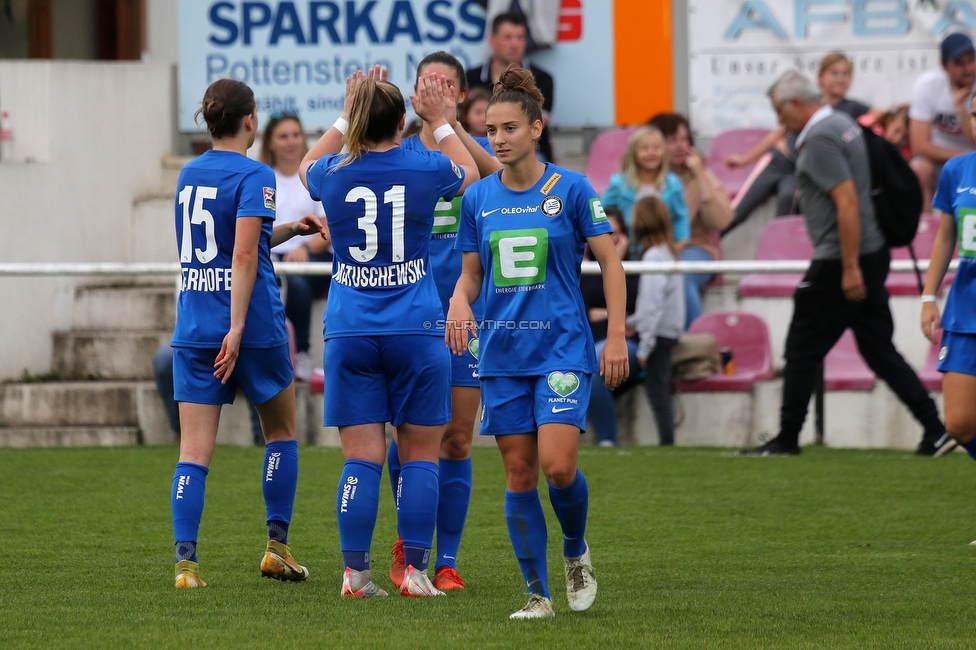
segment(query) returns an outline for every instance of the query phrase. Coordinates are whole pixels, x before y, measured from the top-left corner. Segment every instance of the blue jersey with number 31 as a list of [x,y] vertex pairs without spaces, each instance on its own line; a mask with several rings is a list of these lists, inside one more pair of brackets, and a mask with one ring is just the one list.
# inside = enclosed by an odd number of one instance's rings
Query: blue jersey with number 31
[[235,152],[211,150],[185,165],[179,176],[175,209],[177,243],[182,269],[182,281],[178,301],[177,320],[172,345],[178,347],[219,348],[230,327],[231,274],[237,219],[243,217],[257,217],[263,220],[258,247],[258,267],[241,342],[241,348],[269,348],[287,343],[285,317],[270,255],[270,242],[275,214],[275,177],[271,168]]
[[931,204],[934,208],[955,218],[959,259],[959,266],[954,277],[941,322],[943,328],[949,331],[963,333],[976,333],[976,152],[955,157],[946,162],[941,174],[937,191]]
[[452,200],[463,182],[463,171],[442,154],[423,151],[409,151],[396,146],[386,152],[366,151],[360,160],[338,167],[346,154],[337,154],[321,158],[307,170],[307,183],[312,198],[323,202],[334,249],[333,274],[325,318],[325,338],[414,334],[444,335],[437,328],[437,321],[444,317],[433,274],[430,270],[429,248],[436,204],[443,198]]
[[462,200],[460,227],[456,246],[463,251],[479,252],[484,272],[482,292],[485,302],[484,325],[480,333],[479,376],[539,376],[555,371],[599,372],[598,364],[579,286],[580,269],[586,237],[613,232],[595,192],[583,175],[549,164],[536,186],[522,192],[504,187],[499,172],[469,186]]

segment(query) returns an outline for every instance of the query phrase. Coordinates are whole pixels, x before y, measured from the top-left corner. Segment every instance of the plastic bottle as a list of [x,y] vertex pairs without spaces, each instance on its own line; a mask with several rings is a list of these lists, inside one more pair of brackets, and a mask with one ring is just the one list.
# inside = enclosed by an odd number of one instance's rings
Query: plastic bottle
[[3,111],[0,115],[0,160],[8,161],[12,161],[14,157],[13,146],[14,146],[13,135],[13,131],[8,111]]

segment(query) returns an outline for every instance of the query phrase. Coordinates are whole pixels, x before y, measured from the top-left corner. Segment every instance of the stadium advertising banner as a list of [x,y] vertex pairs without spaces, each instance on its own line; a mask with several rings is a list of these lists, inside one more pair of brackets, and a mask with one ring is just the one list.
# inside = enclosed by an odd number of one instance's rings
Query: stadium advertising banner
[[[310,131],[327,129],[342,112],[346,79],[352,72],[379,64],[389,69],[389,77],[408,98],[413,86],[417,63],[428,53],[444,49],[457,57],[467,69],[485,60],[485,9],[478,0],[447,0],[223,1],[179,0],[179,130],[201,131],[192,118],[210,82],[229,76],[247,83],[255,92],[261,120],[276,112],[296,112]],[[551,50],[532,55],[532,60],[549,71],[555,79],[555,105],[552,118],[555,124],[612,124],[614,112],[612,66],[612,2],[592,0],[562,0],[558,42]],[[560,81],[587,78],[587,84]]]
[[956,31],[976,34],[976,0],[689,0],[689,76],[691,120],[697,134],[710,137],[730,128],[775,126],[776,117],[765,94],[772,82],[787,69],[798,68],[815,79],[822,56],[833,49],[846,53],[854,62],[854,79],[848,96],[882,109],[909,101],[913,83],[922,72],[940,65],[938,45],[944,35]]

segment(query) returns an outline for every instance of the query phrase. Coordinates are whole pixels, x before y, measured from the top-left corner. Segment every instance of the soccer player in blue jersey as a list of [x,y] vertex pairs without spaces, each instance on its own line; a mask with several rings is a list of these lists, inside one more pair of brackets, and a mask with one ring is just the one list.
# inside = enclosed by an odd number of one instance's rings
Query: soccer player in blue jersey
[[[611,229],[596,194],[583,175],[536,160],[535,149],[542,130],[542,97],[529,72],[512,66],[503,73],[487,108],[488,136],[502,170],[469,187],[463,199],[457,245],[463,252],[463,269],[450,304],[446,336],[453,353],[460,354],[467,348],[473,317],[471,306],[483,292],[486,308],[480,335],[479,373],[482,391],[481,435],[494,435],[502,455],[506,481],[505,509],[510,537],[530,595],[527,605],[510,617],[518,619],[554,617],[549,591],[546,559],[547,529],[537,487],[540,466],[547,480],[550,500],[562,530],[568,602],[572,611],[584,611],[593,604],[597,588],[585,532],[588,502],[587,482],[577,466],[579,434],[584,427],[592,377],[598,371],[609,388],[614,388],[629,374],[625,329],[626,280],[611,237]],[[579,287],[580,265],[586,243],[602,267],[608,314],[608,333],[601,360],[597,360]]]
[[[396,494],[399,532],[403,542],[405,565],[399,593],[412,597],[444,595],[426,577],[438,507],[438,454],[451,413],[451,358],[440,342],[436,322],[445,318],[430,265],[429,250],[437,203],[452,198],[478,177],[474,162],[443,116],[450,98],[440,78],[424,76],[419,82],[417,96],[410,98],[418,115],[433,126],[433,135],[441,153],[406,150],[399,145],[406,107],[399,91],[377,67],[366,76],[358,73],[348,80],[345,113],[308,153],[299,169],[313,198],[323,201],[335,252],[330,296],[325,315],[325,426],[338,426],[346,460],[337,493],[337,516],[345,571],[341,595],[356,597],[387,595],[371,580],[369,554],[377,513],[382,466],[387,454],[384,424],[389,421],[398,429],[400,470]],[[348,153],[337,154],[344,142]]]
[[[968,153],[951,159],[945,163],[932,204],[933,209],[941,215],[940,227],[936,237],[922,297],[921,326],[926,338],[935,343],[940,325],[943,330],[938,368],[943,374],[942,388],[944,397],[945,425],[949,434],[976,460],[976,384],[976,188],[976,153]],[[936,297],[957,245],[960,264],[954,277],[941,320],[936,302]],[[976,128],[976,107],[971,107],[972,113],[970,119]],[[942,449],[951,450],[955,445],[944,445]]]
[[[472,339],[467,350],[460,356],[452,355],[451,384],[452,413],[441,443],[438,462],[439,496],[437,514],[434,586],[443,591],[464,589],[464,581],[457,572],[457,557],[470,500],[472,480],[471,448],[474,425],[480,399],[477,354],[478,339]],[[435,208],[430,247],[431,268],[445,315],[461,270],[461,251],[454,248],[460,219],[461,195],[439,201]],[[464,98],[467,84],[463,66],[452,54],[440,51],[426,56],[417,67],[417,84],[428,73],[441,76],[447,85],[449,103],[444,118],[451,124],[457,121],[457,107]],[[401,141],[403,150],[440,152],[429,122],[424,122],[421,133]],[[390,578],[398,587],[404,573],[405,564],[401,538],[393,545]],[[395,439],[390,445],[387,459],[391,484],[395,496],[401,470],[398,447]],[[479,300],[472,307],[475,318],[480,320],[483,313],[483,301]],[[474,138],[475,142],[490,156],[490,148],[486,138]]]
[[271,168],[245,157],[257,134],[256,104],[252,90],[236,80],[224,79],[213,83],[207,90],[200,110],[213,141],[213,149],[187,164],[179,175],[175,212],[177,243],[183,273],[174,338],[174,396],[179,405],[181,433],[180,455],[172,485],[172,508],[176,548],[176,588],[205,587],[199,572],[196,548],[208,468],[214,450],[221,405],[233,402],[239,388],[258,409],[267,445],[262,480],[269,540],[260,568],[263,576],[297,582],[308,577],[308,570],[293,559],[288,544],[288,530],[292,515],[298,471],[293,370],[288,351],[284,315],[269,249],[297,234],[324,233],[322,224],[315,216],[275,227],[275,178]]

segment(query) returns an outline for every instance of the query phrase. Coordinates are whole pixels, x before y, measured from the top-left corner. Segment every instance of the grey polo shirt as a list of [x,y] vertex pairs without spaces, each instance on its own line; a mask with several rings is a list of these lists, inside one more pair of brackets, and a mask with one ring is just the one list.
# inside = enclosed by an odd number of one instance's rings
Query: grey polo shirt
[[796,172],[801,205],[809,235],[815,249],[813,259],[837,260],[841,258],[840,238],[837,221],[837,208],[830,194],[831,190],[844,181],[852,178],[857,194],[861,226],[860,255],[872,254],[885,246],[885,239],[877,223],[870,194],[870,166],[865,142],[860,127],[847,115],[824,106],[815,114],[797,139],[798,154]]

